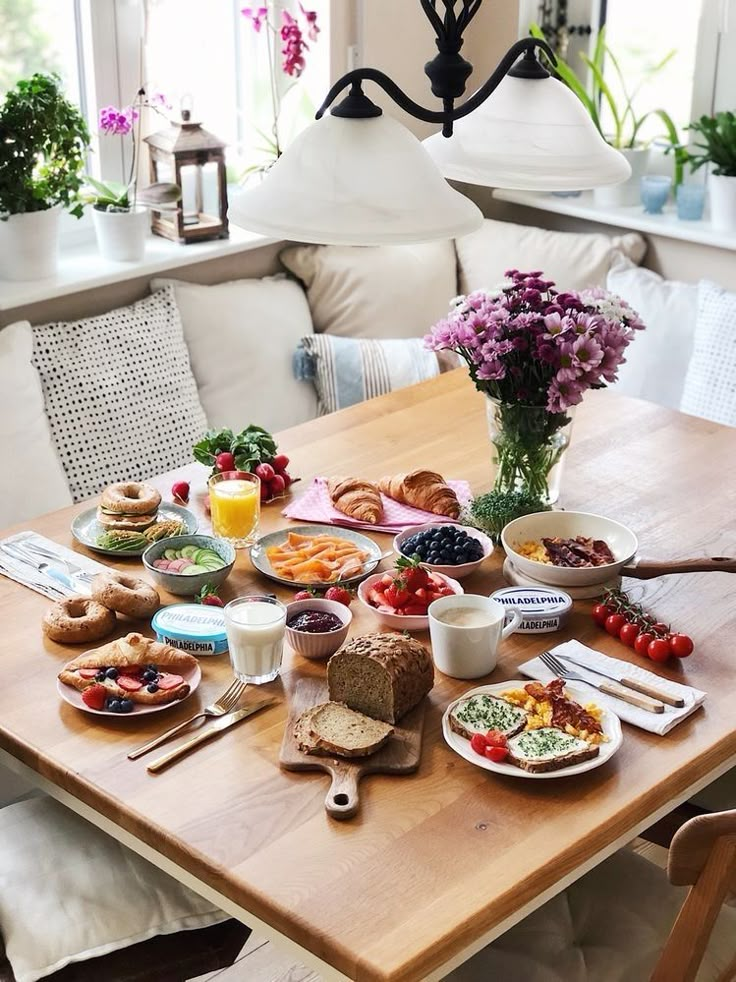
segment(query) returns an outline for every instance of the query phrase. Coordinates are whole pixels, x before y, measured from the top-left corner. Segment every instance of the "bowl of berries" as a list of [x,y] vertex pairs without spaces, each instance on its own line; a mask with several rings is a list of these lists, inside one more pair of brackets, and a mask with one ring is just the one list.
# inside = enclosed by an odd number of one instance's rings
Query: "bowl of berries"
[[385,626],[400,630],[417,631],[428,629],[428,606],[435,600],[443,596],[465,593],[457,580],[436,571],[425,568],[416,557],[399,556],[394,571],[374,574],[361,582],[358,588],[358,599],[376,615]]
[[431,523],[407,529],[397,535],[394,540],[394,550],[400,555],[409,557],[418,555],[422,563],[432,571],[459,580],[473,573],[492,553],[494,548],[492,540],[482,532],[472,527],[446,523]]

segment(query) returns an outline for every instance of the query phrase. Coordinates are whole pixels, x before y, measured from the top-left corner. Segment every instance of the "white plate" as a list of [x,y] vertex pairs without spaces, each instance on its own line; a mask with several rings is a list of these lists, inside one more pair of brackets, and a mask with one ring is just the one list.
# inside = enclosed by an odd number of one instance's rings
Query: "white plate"
[[190,691],[183,699],[156,705],[142,705],[134,703],[134,709],[129,713],[117,713],[106,710],[96,710],[86,705],[82,699],[82,692],[76,689],[57,678],[57,690],[62,699],[75,708],[96,716],[103,716],[117,718],[123,718],[136,717],[168,709],[174,706],[179,705],[189,698],[198,687],[202,676],[200,665],[196,664],[190,671],[181,673],[182,678],[190,684]]
[[282,584],[296,588],[313,586],[318,588],[323,586],[328,587],[331,583],[293,581],[279,576],[274,572],[265,550],[272,546],[281,545],[286,541],[289,533],[314,536],[323,535],[346,539],[368,553],[368,558],[361,572],[357,575],[343,578],[340,582],[349,584],[358,582],[374,570],[380,561],[382,551],[372,539],[355,531],[330,525],[313,524],[307,525],[290,526],[262,537],[250,549],[250,559],[255,568],[269,578]]
[[[140,556],[151,543],[146,543],[145,547],[129,551],[107,549],[97,545],[97,538],[107,530],[97,520],[97,507],[93,507],[74,517],[71,527],[71,532],[76,540],[92,551],[106,555],[123,557],[121,558]],[[195,534],[198,526],[196,516],[187,509],[174,503],[161,502],[157,515],[157,521],[177,521],[183,523],[185,530],[185,534]]]
[[[620,720],[616,715],[602,707],[602,716],[601,721],[604,733],[608,738],[608,742],[600,744],[600,752],[596,757],[559,770],[539,773],[530,772],[511,764],[493,762],[481,756],[472,749],[469,741],[451,729],[449,719],[452,709],[462,700],[472,695],[485,693],[498,696],[503,692],[511,689],[522,688],[533,680],[528,678],[523,680],[512,680],[494,684],[481,686],[468,691],[449,705],[442,719],[442,729],[445,740],[452,749],[467,761],[486,770],[518,778],[537,779],[550,779],[573,776],[592,770],[605,764],[619,749],[623,739]],[[566,683],[565,689],[572,699],[583,704],[591,701],[589,690],[578,689],[575,685]]]

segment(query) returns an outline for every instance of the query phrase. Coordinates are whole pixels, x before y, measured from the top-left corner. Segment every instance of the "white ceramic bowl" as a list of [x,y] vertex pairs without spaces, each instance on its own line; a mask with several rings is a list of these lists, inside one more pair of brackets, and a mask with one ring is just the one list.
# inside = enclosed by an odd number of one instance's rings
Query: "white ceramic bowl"
[[[379,573],[372,575],[360,583],[358,590],[358,600],[379,619],[384,626],[400,630],[417,631],[428,630],[429,622],[428,615],[402,615],[380,611],[368,601],[368,593],[372,586],[379,582],[385,574]],[[442,574],[438,574],[456,594],[464,594],[463,588],[457,580]]]
[[[629,528],[609,518],[588,513],[563,511],[548,511],[535,513],[518,518],[506,525],[502,532],[501,541],[509,558],[518,571],[542,583],[557,586],[586,586],[605,582],[618,574],[622,567],[634,557],[638,549],[638,538]],[[579,535],[604,540],[616,558],[615,562],[593,567],[561,567],[536,561],[517,553],[516,548],[527,541],[537,541],[544,537],[574,538]]]
[[[286,620],[286,639],[291,647],[306,658],[318,660],[328,658],[340,648],[347,638],[352,618],[352,612],[347,606],[338,602],[321,598],[312,598],[308,600],[294,601],[287,605]],[[343,626],[335,631],[317,633],[297,630],[289,627],[288,623],[291,618],[306,610],[317,610],[333,614],[339,618]]]
[[450,565],[423,563],[425,567],[433,572],[458,580],[465,578],[478,569],[483,562],[492,554],[494,547],[492,540],[481,531],[469,526],[464,526],[446,522],[436,522],[410,528],[399,533],[394,537],[393,548],[397,554],[404,555],[401,546],[407,539],[420,532],[449,525],[463,530],[470,536],[480,542],[483,548],[483,556],[478,560],[469,563],[454,565]]

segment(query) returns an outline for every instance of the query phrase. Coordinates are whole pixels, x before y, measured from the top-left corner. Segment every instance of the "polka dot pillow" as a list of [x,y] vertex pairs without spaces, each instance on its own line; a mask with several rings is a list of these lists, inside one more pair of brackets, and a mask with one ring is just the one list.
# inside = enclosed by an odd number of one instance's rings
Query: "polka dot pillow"
[[693,350],[686,377],[680,408],[683,412],[731,426],[736,426],[736,294],[728,291],[709,281],[701,281],[698,287],[698,308]]
[[128,307],[76,322],[49,324],[33,328],[33,362],[40,376],[51,435],[75,502],[100,493],[108,483],[121,480],[144,480],[179,466],[191,459],[191,448],[208,426],[197,392],[172,287],[166,288]]

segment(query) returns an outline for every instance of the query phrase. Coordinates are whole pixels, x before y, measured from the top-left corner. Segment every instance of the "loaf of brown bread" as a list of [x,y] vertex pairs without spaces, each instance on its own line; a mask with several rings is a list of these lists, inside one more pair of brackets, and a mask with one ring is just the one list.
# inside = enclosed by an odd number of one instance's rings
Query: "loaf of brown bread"
[[395,723],[418,704],[433,686],[433,665],[429,652],[418,642],[402,634],[381,633],[358,637],[347,644],[329,660],[327,674],[330,699],[342,703],[371,717],[390,723]]

